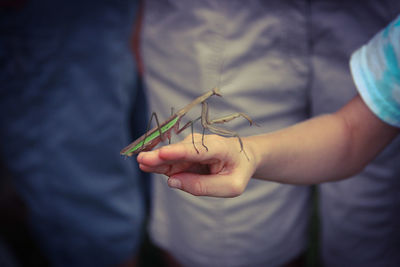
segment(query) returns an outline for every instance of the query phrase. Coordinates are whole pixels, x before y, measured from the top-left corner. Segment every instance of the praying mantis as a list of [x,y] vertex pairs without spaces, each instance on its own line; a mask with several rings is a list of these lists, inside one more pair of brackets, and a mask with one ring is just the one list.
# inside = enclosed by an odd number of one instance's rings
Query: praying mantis
[[[165,121],[161,124],[159,123],[157,115],[153,112],[149,122],[148,128],[150,128],[151,121],[153,117],[156,118],[157,126],[147,132],[130,144],[121,150],[120,154],[126,156],[131,156],[139,153],[142,151],[148,151],[153,149],[158,144],[167,138],[170,140],[172,131],[178,134],[199,119],[201,119],[201,123],[203,127],[202,144],[208,152],[208,147],[204,145],[204,133],[206,128],[211,132],[221,136],[230,137],[237,137],[240,145],[241,151],[243,151],[247,159],[248,159],[247,155],[243,147],[243,143],[239,135],[235,132],[231,131],[215,126],[214,124],[223,123],[227,122],[239,117],[243,117],[249,122],[250,126],[254,124],[250,117],[243,113],[235,113],[218,119],[210,120],[209,118],[208,105],[206,100],[212,96],[222,96],[220,91],[217,87],[196,98],[190,103],[172,115]],[[200,117],[194,121],[187,122],[181,129],[179,126],[180,121],[187,112],[200,103],[202,104],[202,113]],[[192,139],[193,145],[197,153],[199,152],[194,143],[193,134],[193,126],[192,128]]]

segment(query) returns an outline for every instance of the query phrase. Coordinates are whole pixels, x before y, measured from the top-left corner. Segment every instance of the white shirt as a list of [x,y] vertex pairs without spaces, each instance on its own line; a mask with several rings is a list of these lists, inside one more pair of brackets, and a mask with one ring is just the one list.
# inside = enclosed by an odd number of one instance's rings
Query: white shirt
[[[210,115],[216,117],[236,112],[245,112],[262,127],[249,128],[248,121],[237,119],[224,126],[236,131],[242,136],[259,134],[289,126],[306,118],[307,86],[309,71],[307,60],[306,8],[301,0],[293,4],[265,1],[182,1],[147,1],[143,28],[142,51],[145,67],[145,84],[151,110],[156,112],[163,120],[170,116],[171,106],[178,110],[200,95],[216,86],[221,88],[223,98],[214,97],[209,101]],[[243,195],[232,199],[221,199],[206,197],[195,197],[167,186],[165,177],[153,174],[152,211],[150,226],[151,237],[156,244],[168,251],[185,266],[279,266],[291,260],[306,249],[308,219],[309,215],[309,187],[284,185],[252,179]],[[200,106],[184,116],[191,121],[200,115]],[[190,129],[172,140],[180,140],[189,133]],[[195,131],[202,132],[201,125],[195,125]]]

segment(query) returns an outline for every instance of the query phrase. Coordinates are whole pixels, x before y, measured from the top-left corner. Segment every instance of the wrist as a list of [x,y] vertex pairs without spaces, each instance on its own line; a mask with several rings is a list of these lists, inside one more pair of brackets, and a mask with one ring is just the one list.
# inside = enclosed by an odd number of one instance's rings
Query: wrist
[[259,167],[261,164],[263,156],[262,154],[267,152],[262,150],[262,145],[256,136],[250,136],[248,137],[244,137],[243,140],[244,149],[246,152],[248,157],[248,161],[250,165],[251,165],[253,170],[252,173],[252,177],[255,176],[259,176],[257,174]]

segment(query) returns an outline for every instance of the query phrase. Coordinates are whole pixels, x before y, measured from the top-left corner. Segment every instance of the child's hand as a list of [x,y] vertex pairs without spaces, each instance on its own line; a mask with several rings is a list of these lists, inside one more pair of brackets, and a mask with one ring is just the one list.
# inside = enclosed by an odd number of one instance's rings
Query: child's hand
[[[188,135],[184,140],[178,143],[162,147],[156,150],[147,152],[142,152],[138,155],[137,159],[140,169],[146,172],[153,172],[163,174],[169,176],[168,183],[170,187],[177,188],[197,196],[233,197],[241,194],[246,187],[248,182],[255,170],[255,164],[251,153],[247,152],[249,157],[249,161],[243,152],[241,152],[239,142],[237,138],[227,138],[214,135],[208,135],[204,136],[204,144],[208,147],[208,152],[201,142],[202,135],[196,133],[194,136],[196,146],[199,152],[198,154],[192,144],[192,136]],[[246,143],[243,148],[246,149]]]

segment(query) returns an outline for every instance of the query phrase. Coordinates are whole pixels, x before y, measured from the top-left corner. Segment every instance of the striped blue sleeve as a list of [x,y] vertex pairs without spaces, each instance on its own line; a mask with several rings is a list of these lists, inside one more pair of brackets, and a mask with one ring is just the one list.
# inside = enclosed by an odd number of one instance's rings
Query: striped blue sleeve
[[361,96],[364,101],[374,114],[387,123],[396,127],[400,127],[400,16],[399,16],[384,29],[378,33],[365,45],[353,53],[350,61],[350,65],[354,81]]

